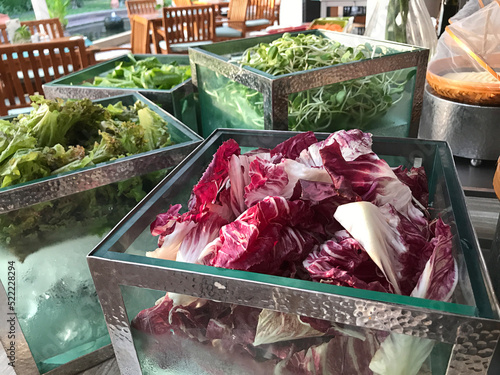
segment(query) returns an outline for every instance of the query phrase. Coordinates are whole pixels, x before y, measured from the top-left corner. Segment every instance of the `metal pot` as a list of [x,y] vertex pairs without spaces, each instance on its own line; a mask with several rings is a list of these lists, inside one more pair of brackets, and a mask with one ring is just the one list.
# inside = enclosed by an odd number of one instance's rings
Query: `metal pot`
[[473,165],[478,164],[482,160],[497,160],[500,154],[500,107],[481,106],[455,102],[439,96],[434,92],[430,86],[426,85],[424,92],[423,106],[419,130],[419,138],[443,140],[448,142],[454,155],[471,159]]

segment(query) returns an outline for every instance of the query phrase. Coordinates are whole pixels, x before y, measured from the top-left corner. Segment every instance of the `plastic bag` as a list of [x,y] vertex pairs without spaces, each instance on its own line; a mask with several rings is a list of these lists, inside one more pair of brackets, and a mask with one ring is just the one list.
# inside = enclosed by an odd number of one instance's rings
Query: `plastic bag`
[[387,40],[424,47],[430,50],[431,57],[437,45],[437,36],[436,31],[432,23],[430,15],[423,0],[377,0],[374,10],[368,22],[364,35],[377,39]]
[[497,0],[469,0],[454,16],[449,19],[449,23],[451,24],[469,16],[488,5]]
[[427,74],[427,80],[431,87],[440,95],[455,101],[479,105],[500,105],[500,2],[495,1],[469,16],[454,22],[448,26],[440,38],[435,56],[429,64]]

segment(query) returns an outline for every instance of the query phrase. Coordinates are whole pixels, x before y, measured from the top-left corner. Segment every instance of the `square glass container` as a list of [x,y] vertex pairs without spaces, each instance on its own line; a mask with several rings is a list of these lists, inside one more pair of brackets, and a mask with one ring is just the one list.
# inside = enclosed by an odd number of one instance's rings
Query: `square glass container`
[[[402,138],[373,137],[373,150],[392,166],[402,165],[409,167],[418,164],[424,165],[429,181],[429,206],[434,217],[440,216],[452,229],[454,254],[459,270],[459,282],[450,303],[260,274],[146,257],[145,252],[157,248],[157,238],[150,235],[149,226],[158,214],[166,211],[171,204],[181,203],[185,207],[192,187],[196,184],[219,146],[228,139],[235,139],[243,149],[271,148],[293,136],[294,132],[219,129],[210,136],[121,221],[88,256],[88,262],[109,330],[116,357],[122,374],[156,374],[159,369],[177,374],[197,372],[208,375],[224,357],[214,345],[203,345],[178,335],[162,336],[147,335],[131,326],[132,319],[143,309],[150,308],[165,294],[190,296],[207,300],[212,304],[224,304],[304,316],[335,323],[348,330],[361,332],[366,337],[383,337],[389,334],[403,335],[402,340],[429,340],[434,342],[433,349],[425,364],[435,374],[486,373],[500,334],[500,322],[498,318],[498,305],[467,211],[464,198],[450,150],[445,142]],[[266,361],[248,361],[247,357],[235,356],[235,367],[227,371],[266,373]],[[207,333],[202,329],[188,329],[189,337],[198,337]],[[325,139],[329,134],[317,133],[317,139]],[[168,348],[181,348],[169,356]],[[232,336],[237,338],[245,336],[243,331]]]
[[[120,101],[125,105],[132,105],[138,100],[144,102],[167,122],[174,145],[77,170],[0,189],[0,289],[0,342],[0,358],[6,353],[8,361],[16,366],[9,368],[16,374],[74,374],[96,365],[113,354],[102,313],[86,260],[87,254],[104,236],[113,227],[201,141],[200,137],[175,118],[138,93],[94,101],[105,106]],[[4,360],[0,359],[0,368],[4,368]]]
[[240,128],[276,130],[321,131],[332,131],[348,128],[360,128],[376,135],[406,137],[417,137],[428,56],[428,50],[413,46],[377,40],[357,35],[320,30],[299,31],[290,35],[307,34],[321,35],[350,47],[366,45],[373,55],[379,57],[275,76],[250,67],[241,66],[232,59],[241,57],[245,50],[261,43],[269,43],[281,37],[284,33],[232,41],[227,41],[189,49],[193,83],[198,89],[202,116],[201,121],[201,134],[205,137],[217,128]]
[[[101,76],[104,77],[113,70],[118,63],[123,62],[131,62],[127,54],[89,67],[44,84],[44,93],[47,98],[58,98],[84,99],[82,98],[96,99],[107,98],[111,96],[131,94],[131,93],[138,92],[174,116],[192,129],[197,132],[198,128],[196,114],[196,101],[191,78],[168,90],[129,88],[101,87],[87,86],[81,85],[86,82],[92,83],[95,77]],[[190,65],[188,56],[176,55],[144,55],[138,54],[133,56],[137,60],[143,60],[150,57],[155,57],[163,64],[169,64],[176,61],[180,65]]]

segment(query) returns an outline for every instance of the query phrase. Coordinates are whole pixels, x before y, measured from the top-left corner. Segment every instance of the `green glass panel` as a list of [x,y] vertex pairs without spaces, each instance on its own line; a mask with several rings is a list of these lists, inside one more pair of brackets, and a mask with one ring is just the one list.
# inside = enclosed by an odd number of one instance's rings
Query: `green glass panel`
[[[6,265],[14,261],[16,278],[16,312],[19,323],[40,372],[44,373],[81,356],[92,352],[110,343],[105,322],[85,257],[111,228],[119,222],[169,171],[163,170],[127,180],[30,206],[0,215],[0,264]],[[0,276],[3,286],[7,285],[7,267],[0,267]]]
[[257,129],[264,129],[263,95],[258,91],[251,89],[244,85],[231,80],[203,66],[197,66],[197,73],[199,85],[200,107],[203,114],[201,121],[202,127],[202,136],[206,137],[212,133],[216,128],[234,128]]

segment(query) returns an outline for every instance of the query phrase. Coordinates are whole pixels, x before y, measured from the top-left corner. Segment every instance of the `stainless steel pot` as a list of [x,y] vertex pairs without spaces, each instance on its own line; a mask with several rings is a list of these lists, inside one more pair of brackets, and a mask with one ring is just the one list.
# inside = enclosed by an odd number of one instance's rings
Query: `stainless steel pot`
[[471,159],[473,165],[482,160],[497,160],[500,155],[500,107],[479,106],[455,102],[438,96],[427,84],[424,91],[423,106],[418,137],[422,138],[448,141],[454,155]]

